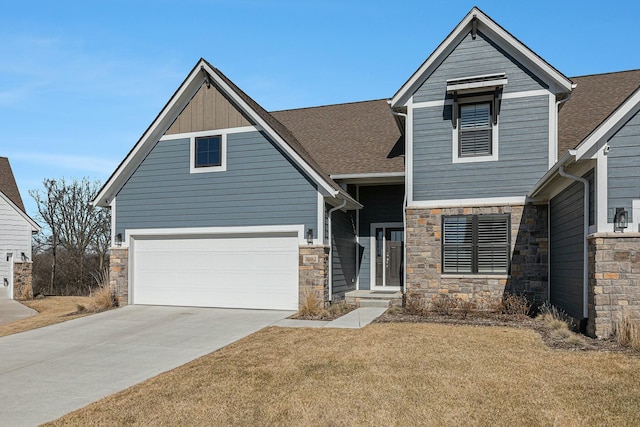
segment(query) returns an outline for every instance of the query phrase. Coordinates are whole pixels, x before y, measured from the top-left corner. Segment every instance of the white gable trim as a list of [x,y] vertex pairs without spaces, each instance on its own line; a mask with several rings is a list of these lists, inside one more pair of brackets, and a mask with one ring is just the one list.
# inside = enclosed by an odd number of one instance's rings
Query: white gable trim
[[325,196],[334,197],[339,193],[326,179],[319,174],[286,143],[283,138],[264,121],[209,65],[206,61],[200,60],[176,93],[136,144],[132,150],[110,178],[93,201],[94,205],[107,206],[112,199],[127,181],[136,168],[151,151],[155,145],[202,85],[205,81],[204,70],[223,92],[231,98],[234,103],[256,123],[259,130],[263,131],[278,144],[289,157],[314,181]]
[[452,52],[457,45],[467,34],[471,28],[473,19],[477,17],[479,25],[478,29],[485,33],[497,44],[524,65],[526,68],[539,71],[544,81],[551,87],[555,86],[562,92],[570,92],[572,88],[572,82],[509,33],[493,21],[475,6],[402,87],[398,91],[391,100],[392,109],[406,104],[409,98],[440,64],[442,60]]
[[30,224],[32,228],[32,232],[39,232],[42,228],[34,221],[23,211],[14,203],[12,202],[10,198],[0,191],[0,198],[7,202],[7,204],[13,208],[24,220]]

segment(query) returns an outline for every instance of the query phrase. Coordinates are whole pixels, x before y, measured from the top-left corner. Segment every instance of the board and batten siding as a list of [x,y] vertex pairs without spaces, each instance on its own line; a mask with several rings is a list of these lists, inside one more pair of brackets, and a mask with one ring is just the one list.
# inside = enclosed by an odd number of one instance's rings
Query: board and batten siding
[[538,79],[512,57],[485,36],[482,32],[478,31],[475,41],[469,33],[441,63],[413,95],[413,102],[423,102],[446,99],[446,81],[450,79],[500,73],[506,73],[508,82],[504,89],[504,93],[509,93],[544,89],[548,86]]
[[12,253],[15,260],[19,260],[23,252],[30,260],[32,255],[31,250],[31,225],[25,220],[23,216],[19,213],[8,203],[4,199],[0,197],[0,286],[3,286],[3,282],[5,278],[10,279],[10,264],[7,260],[7,254]]
[[549,102],[547,96],[533,96],[523,98],[505,99],[501,101],[498,129],[498,161],[462,163],[453,163],[453,131],[450,105],[413,109],[413,201],[520,196],[524,196],[548,169],[549,145]]
[[372,223],[403,223],[403,209],[404,189],[404,185],[383,185],[379,186],[359,186],[359,197],[358,201],[363,205],[359,218],[359,240],[361,248],[360,253],[362,254],[360,262],[359,275],[359,289],[367,290],[370,289],[371,272],[371,254],[370,256],[371,226]]
[[356,240],[355,225],[351,213],[338,210],[332,213],[332,286],[333,300],[343,300],[346,292],[355,290],[356,286]]
[[632,205],[632,200],[640,200],[640,111],[628,121],[622,127],[608,142],[611,148],[607,156],[607,180],[608,190],[607,212],[608,222],[613,223],[616,207],[624,207],[629,213],[629,219],[633,218]]
[[245,117],[220,91],[213,83],[208,89],[204,83],[166,132],[166,135],[203,131],[213,129],[224,129],[238,127],[248,126],[252,124]]
[[294,166],[276,146],[261,133],[256,132],[227,134],[227,171],[190,174],[190,139],[163,140],[158,143],[119,192],[116,199],[116,233],[124,233],[126,229],[202,227],[254,226],[304,224],[305,229],[312,228],[317,236],[317,187],[298,168]]
[[563,310],[571,316],[577,319],[583,319],[583,261],[584,238],[583,221],[583,202],[584,192],[583,183],[575,182],[553,198],[550,203],[550,302]]

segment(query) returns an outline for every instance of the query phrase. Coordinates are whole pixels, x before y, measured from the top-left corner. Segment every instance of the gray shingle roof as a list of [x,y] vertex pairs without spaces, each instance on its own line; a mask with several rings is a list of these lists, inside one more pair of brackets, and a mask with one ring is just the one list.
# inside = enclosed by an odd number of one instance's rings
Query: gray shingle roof
[[404,171],[404,141],[386,100],[369,101],[272,112],[271,114],[283,124],[293,133],[308,152],[321,166],[324,170],[331,174],[341,174],[399,172]]
[[6,196],[21,210],[26,213],[10,164],[8,158],[4,157],[0,157],[0,191]]
[[558,139],[558,159],[568,150],[575,148],[618,108],[634,92],[640,87],[640,69],[620,72],[574,77],[570,79],[578,86],[572,91],[571,99],[560,107],[558,119],[559,130]]

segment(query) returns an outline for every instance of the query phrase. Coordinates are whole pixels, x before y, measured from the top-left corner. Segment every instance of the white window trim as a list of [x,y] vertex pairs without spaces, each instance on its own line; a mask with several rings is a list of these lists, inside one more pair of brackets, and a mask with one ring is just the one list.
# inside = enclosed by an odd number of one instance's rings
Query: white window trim
[[[226,171],[227,163],[227,133],[209,132],[204,135],[198,136],[190,136],[190,174],[200,173],[221,172]],[[203,137],[215,137],[220,136],[220,155],[221,159],[220,165],[210,166],[196,167],[196,139]]]
[[[463,157],[459,157],[459,122],[452,130],[452,138],[453,142],[452,147],[452,163],[469,163],[495,161],[499,161],[498,150],[498,139],[499,133],[498,131],[500,118],[497,112],[492,111],[491,125],[492,133],[491,138],[492,154],[488,155]],[[452,108],[459,108],[459,105],[482,102],[487,101],[491,102],[493,95],[484,95],[482,96],[464,98],[464,102],[459,102],[457,107],[454,103]],[[496,115],[496,124],[493,123],[493,116]],[[458,116],[458,123],[460,119]]]

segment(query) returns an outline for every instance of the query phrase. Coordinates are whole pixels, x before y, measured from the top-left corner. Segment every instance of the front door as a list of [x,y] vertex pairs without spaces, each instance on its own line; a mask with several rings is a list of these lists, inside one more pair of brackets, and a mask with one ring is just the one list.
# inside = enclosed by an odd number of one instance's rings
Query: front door
[[375,240],[375,252],[374,275],[371,276],[375,278],[374,287],[378,289],[398,290],[402,284],[403,274],[403,253],[404,231],[401,225],[391,224],[374,224],[375,230],[374,236]]

